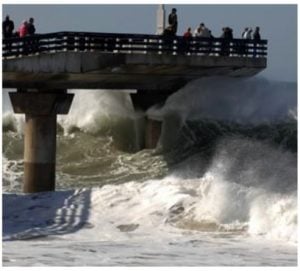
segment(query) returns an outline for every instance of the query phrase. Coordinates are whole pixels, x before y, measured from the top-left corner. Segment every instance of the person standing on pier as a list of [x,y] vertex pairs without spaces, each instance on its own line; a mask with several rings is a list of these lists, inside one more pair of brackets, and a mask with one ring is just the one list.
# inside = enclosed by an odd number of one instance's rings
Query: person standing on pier
[[[4,39],[13,37],[14,23],[11,19],[10,21],[10,17],[7,15],[5,19],[2,24],[2,36]],[[9,53],[11,50],[12,43],[10,41],[6,41],[5,44],[5,48]]]
[[174,35],[176,35],[178,26],[178,21],[176,12],[178,11],[174,8],[172,8],[172,12],[169,14],[168,21],[169,24],[172,28],[172,32],[173,30]]
[[10,17],[7,15],[5,19],[2,24],[2,30],[3,38],[10,38],[13,36],[14,24],[14,23],[11,19],[10,21]]
[[183,34],[183,49],[187,55],[188,54],[190,53],[190,48],[191,50],[190,46],[191,42],[193,36],[192,35],[191,27],[188,27],[187,31]]
[[258,27],[256,27],[254,32],[253,35],[253,39],[256,41],[260,41],[261,39],[260,32],[260,28]]
[[18,34],[20,38],[25,37],[28,33],[28,23],[25,19],[20,26],[18,30]]
[[260,32],[260,28],[258,27],[256,27],[254,32],[253,35],[253,41],[254,39],[253,48],[253,54],[255,58],[257,54],[258,51],[259,53],[259,50],[257,50],[257,46],[258,47],[260,46],[257,44],[261,39]]
[[29,19],[28,28],[28,35],[34,35],[36,30],[34,24],[34,19],[32,18]]
[[[28,47],[29,53],[33,53],[37,51],[39,46],[38,45],[38,40],[34,38],[31,38],[28,42]],[[27,26],[28,37],[29,36],[34,36],[36,31],[36,29],[34,25],[34,18],[31,17]]]

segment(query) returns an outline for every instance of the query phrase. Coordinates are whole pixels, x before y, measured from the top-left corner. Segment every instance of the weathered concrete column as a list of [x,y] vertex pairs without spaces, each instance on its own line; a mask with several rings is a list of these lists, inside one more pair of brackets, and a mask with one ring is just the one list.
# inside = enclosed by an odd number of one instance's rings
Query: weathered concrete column
[[55,189],[56,132],[56,122],[57,114],[67,114],[72,102],[74,94],[67,94],[65,90],[59,90],[51,92],[44,92],[40,91],[34,92],[23,91],[13,92],[9,93],[10,97],[15,113],[25,113],[26,117],[24,136],[24,182],[23,191],[26,193],[31,193],[56,190]]
[[56,114],[45,116],[26,114],[26,121],[24,135],[25,133],[24,144],[24,192],[27,193],[45,191],[51,191],[55,190],[55,174],[56,140]]
[[158,120],[147,117],[146,120],[145,142],[145,148],[148,149],[155,149],[159,140],[161,133],[162,125],[162,121],[160,120]]
[[[136,111],[141,111],[146,112],[150,107],[154,105],[163,106],[166,100],[171,94],[175,92],[175,90],[167,90],[163,92],[152,91],[146,90],[137,90],[137,92],[131,94],[131,98],[133,106]],[[155,116],[145,116],[145,135],[144,137],[145,143],[143,147],[148,149],[152,149],[156,148],[158,142],[161,134],[162,124],[163,120],[158,118]]]

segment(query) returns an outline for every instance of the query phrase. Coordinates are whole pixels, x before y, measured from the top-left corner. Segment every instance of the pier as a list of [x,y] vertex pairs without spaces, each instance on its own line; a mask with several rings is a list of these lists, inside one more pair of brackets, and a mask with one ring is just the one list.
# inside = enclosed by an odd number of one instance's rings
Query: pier
[[[67,93],[69,89],[106,89],[122,91],[128,89],[132,89],[131,98],[135,110],[145,111],[150,107],[156,104],[163,104],[170,95],[191,81],[203,77],[219,75],[237,77],[253,76],[267,67],[267,40],[258,41],[237,39],[226,40],[219,38],[192,38],[187,40],[180,36],[166,37],[158,35],[73,32],[59,32],[55,33],[42,34],[20,38],[12,38],[3,40],[2,54],[3,74],[3,88],[14,88],[18,91],[9,93],[13,108],[15,113],[26,114],[24,148],[24,192],[28,193],[55,190],[56,121],[57,114],[68,114],[74,94]],[[146,119],[147,123],[145,131],[145,148],[154,148],[159,138],[161,123],[157,120]]]

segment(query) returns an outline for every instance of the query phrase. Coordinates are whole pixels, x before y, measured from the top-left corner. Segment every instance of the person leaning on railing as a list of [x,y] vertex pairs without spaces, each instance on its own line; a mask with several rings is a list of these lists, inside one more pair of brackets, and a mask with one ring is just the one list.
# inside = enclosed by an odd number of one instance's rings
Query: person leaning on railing
[[166,48],[164,48],[166,52],[169,52],[173,50],[172,46],[174,38],[175,38],[175,35],[173,29],[171,25],[170,25],[166,28],[165,28],[162,34],[163,38],[163,41],[165,46],[164,47]]

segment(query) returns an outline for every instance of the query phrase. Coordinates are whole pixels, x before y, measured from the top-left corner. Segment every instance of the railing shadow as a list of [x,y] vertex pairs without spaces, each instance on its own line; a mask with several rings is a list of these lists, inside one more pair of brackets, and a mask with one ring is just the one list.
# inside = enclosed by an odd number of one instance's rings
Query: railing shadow
[[73,233],[83,228],[89,228],[93,227],[88,221],[90,212],[91,200],[91,190],[87,189],[80,189],[82,190],[50,192],[27,195],[21,194],[3,194],[3,241],[18,240],[26,240],[38,238],[44,238],[49,236],[62,235]]

